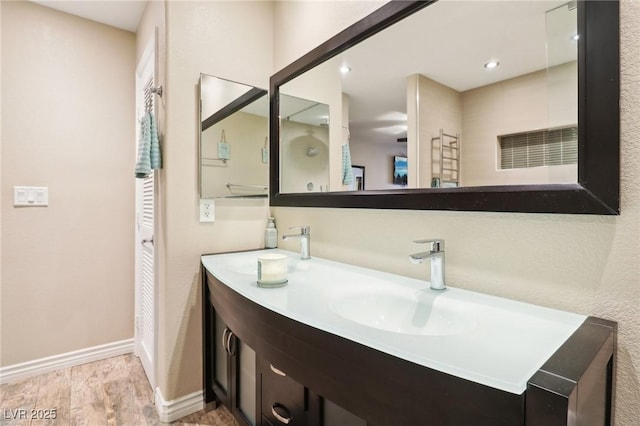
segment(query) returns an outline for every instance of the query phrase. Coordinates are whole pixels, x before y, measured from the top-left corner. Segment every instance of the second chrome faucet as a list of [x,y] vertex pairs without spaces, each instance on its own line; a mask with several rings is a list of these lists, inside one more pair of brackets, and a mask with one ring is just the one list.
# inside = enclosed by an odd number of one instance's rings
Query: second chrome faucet
[[430,244],[430,250],[428,251],[411,254],[409,256],[411,262],[415,264],[419,264],[429,257],[430,261],[430,271],[431,275],[430,284],[430,288],[434,290],[446,290],[445,273],[445,260],[444,239],[426,239],[424,240],[417,240],[413,242],[421,244],[427,243]]
[[306,259],[310,259],[310,226],[295,226],[288,229],[300,229],[300,234],[283,235],[282,239],[285,240],[292,238],[299,238],[300,240],[301,249],[300,258],[304,260]]

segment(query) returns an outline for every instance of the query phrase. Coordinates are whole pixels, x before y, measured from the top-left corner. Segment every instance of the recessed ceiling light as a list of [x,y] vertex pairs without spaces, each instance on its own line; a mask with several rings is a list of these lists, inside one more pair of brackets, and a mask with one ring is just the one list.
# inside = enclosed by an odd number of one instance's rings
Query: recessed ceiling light
[[493,69],[499,66],[500,63],[497,61],[493,60],[484,64],[484,67],[487,69]]
[[576,34],[572,36],[571,39],[571,40],[575,41],[579,40],[579,36],[580,38],[579,34]]
[[340,68],[340,72],[343,74],[349,73],[351,70],[351,68],[345,65],[344,65]]

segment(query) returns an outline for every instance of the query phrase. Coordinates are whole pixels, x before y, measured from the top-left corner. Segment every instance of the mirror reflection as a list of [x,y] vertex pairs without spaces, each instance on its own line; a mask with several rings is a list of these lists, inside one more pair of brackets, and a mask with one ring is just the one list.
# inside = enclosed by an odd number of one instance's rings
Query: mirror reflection
[[281,94],[280,99],[281,177],[283,189],[287,192],[322,192],[328,190],[329,180],[329,106],[326,104],[302,98]]
[[[321,128],[329,138],[322,144],[329,150],[321,156],[328,179],[328,191],[358,190],[346,171],[357,165],[366,169],[366,190],[443,187],[567,183],[577,183],[577,43],[577,10],[575,2],[557,1],[508,1],[484,2],[440,0],[280,86],[281,150],[281,193],[307,192],[305,179],[291,174],[295,157],[289,152],[287,132],[290,100],[299,98],[326,106],[327,115],[308,136],[321,139]],[[398,178],[398,158],[406,160],[406,175]]]
[[268,144],[268,98],[266,90],[208,75],[201,74],[200,83],[200,198],[228,198],[267,197],[268,191],[269,163]]

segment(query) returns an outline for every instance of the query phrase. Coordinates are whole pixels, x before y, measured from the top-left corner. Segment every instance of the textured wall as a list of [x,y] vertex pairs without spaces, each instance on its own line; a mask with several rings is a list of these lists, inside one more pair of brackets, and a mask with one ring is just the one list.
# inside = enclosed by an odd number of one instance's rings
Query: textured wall
[[[2,365],[6,366],[133,337],[134,186],[133,181],[135,134],[134,121],[134,89],[135,39],[133,34],[27,2],[2,2],[2,201],[2,268],[1,287]],[[13,185],[49,186],[49,206],[45,208],[13,208]]]
[[176,1],[166,3],[166,114],[165,165],[160,177],[162,204],[160,214],[162,264],[159,274],[159,288],[160,310],[158,363],[160,388],[165,399],[171,400],[201,389],[201,310],[199,272],[199,259],[201,254],[261,247],[268,213],[267,200],[218,201],[216,206],[214,223],[199,224],[198,185],[198,84],[200,72],[258,87],[268,88],[268,76],[272,73],[272,4],[268,2],[220,2]]
[[[612,319],[619,322],[616,424],[623,426],[637,425],[640,418],[640,178],[640,40],[640,1],[623,0],[621,4],[622,82],[621,107],[622,118],[621,157],[621,215],[616,217],[601,216],[403,211],[292,208],[273,208],[280,229],[303,224],[311,226],[313,255],[347,262],[418,278],[425,278],[428,273],[426,265],[411,265],[406,256],[419,248],[410,242],[417,238],[440,237],[447,241],[447,272],[450,285],[580,313]],[[326,39],[344,27],[345,16],[351,16],[354,22],[362,16],[338,2],[325,9],[321,28],[315,15],[317,6],[301,2],[286,7],[295,9],[295,24],[288,20],[282,7],[276,7],[276,22],[288,21],[287,27],[277,25],[276,52],[277,64],[285,65],[315,46],[317,39]],[[295,39],[290,34],[308,27],[314,30],[314,40]],[[296,241],[280,243],[283,248],[297,250]],[[330,19],[333,12],[339,19]]]

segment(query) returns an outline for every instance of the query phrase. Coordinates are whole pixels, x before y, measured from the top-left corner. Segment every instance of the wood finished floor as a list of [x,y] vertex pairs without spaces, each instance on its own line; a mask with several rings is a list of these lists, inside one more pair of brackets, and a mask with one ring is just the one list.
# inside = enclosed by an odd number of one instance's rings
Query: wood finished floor
[[[142,426],[147,425],[161,425],[155,407],[151,388],[138,358],[132,354],[128,354],[42,375],[0,386],[0,425],[85,425],[89,426],[112,425]],[[207,425],[234,426],[238,425],[224,406],[208,412],[201,411],[180,419],[172,424],[179,425]],[[56,408],[56,420],[20,419],[14,414],[24,410],[27,415],[42,413]]]

